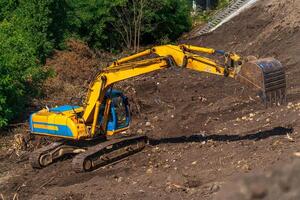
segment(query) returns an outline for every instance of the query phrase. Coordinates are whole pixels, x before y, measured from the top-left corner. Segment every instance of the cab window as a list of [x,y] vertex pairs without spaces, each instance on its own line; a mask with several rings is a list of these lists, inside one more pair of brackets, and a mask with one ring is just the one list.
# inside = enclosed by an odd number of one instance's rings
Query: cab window
[[123,101],[123,98],[121,97],[115,97],[114,99],[113,97],[113,102],[115,109],[117,120],[117,127],[120,128],[127,126],[127,119],[126,106]]

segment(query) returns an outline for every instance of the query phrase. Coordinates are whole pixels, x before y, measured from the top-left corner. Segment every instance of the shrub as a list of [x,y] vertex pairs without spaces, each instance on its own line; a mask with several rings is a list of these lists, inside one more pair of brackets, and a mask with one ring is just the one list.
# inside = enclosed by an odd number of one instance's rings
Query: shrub
[[[30,100],[39,94],[39,90],[44,79],[45,80],[49,73],[39,66],[45,61],[46,56],[52,51],[52,42],[48,39],[47,29],[50,19],[46,17],[49,13],[48,6],[44,1],[27,1],[17,4],[11,4],[17,7],[9,7],[10,12],[4,17],[0,23],[0,127],[7,125],[7,123],[23,111]],[[4,10],[2,6],[0,10]]]

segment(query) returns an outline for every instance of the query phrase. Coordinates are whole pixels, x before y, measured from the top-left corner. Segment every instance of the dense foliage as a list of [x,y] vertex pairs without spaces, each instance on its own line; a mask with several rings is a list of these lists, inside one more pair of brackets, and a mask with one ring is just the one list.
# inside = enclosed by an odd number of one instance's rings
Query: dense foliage
[[156,43],[166,39],[173,40],[177,38],[184,32],[189,30],[191,26],[190,9],[187,0],[113,0],[115,1],[107,0],[98,1],[92,0],[87,0],[83,1],[79,0],[71,0],[67,2],[69,8],[68,15],[68,22],[69,28],[68,33],[83,39],[88,42],[91,46],[98,48],[113,49],[111,48],[118,49],[123,46],[130,48],[134,46],[135,31],[140,31],[139,39],[143,44]]
[[130,48],[137,52],[140,44],[144,44],[168,42],[176,39],[184,32],[189,30],[191,26],[190,9],[186,0],[71,0],[0,0],[0,127],[7,125],[10,121],[25,109],[31,99],[39,94],[39,89],[49,73],[41,67],[54,48],[63,48],[65,39],[73,37],[86,41],[91,47],[109,50],[120,50],[123,48]]
[[48,8],[52,1],[43,1],[39,0],[27,2],[22,2],[10,0],[2,0],[0,4],[0,74],[0,127],[4,126],[14,117],[23,111],[29,99],[37,94],[42,80],[44,80],[47,75],[39,65],[43,62],[52,49],[52,43],[48,36],[47,29],[52,20],[48,16],[50,12]]

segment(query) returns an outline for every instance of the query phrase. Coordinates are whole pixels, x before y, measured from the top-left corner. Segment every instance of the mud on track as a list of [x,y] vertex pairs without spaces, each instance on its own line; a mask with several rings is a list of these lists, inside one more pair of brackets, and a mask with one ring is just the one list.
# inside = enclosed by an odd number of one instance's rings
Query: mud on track
[[[259,172],[264,174],[280,164],[289,163],[298,157],[293,154],[300,151],[299,123],[300,115],[300,75],[299,60],[300,46],[299,36],[300,2],[293,1],[271,0],[262,2],[226,24],[212,34],[182,42],[239,52],[242,56],[251,54],[261,57],[274,56],[280,60],[286,68],[288,83],[288,99],[291,103],[282,107],[265,109],[261,104],[257,103],[257,97],[249,90],[233,80],[206,74],[202,74],[181,69],[173,69],[123,82],[117,86],[123,89],[130,99],[134,117],[131,132],[143,132],[152,138],[145,150],[118,163],[89,173],[77,174],[71,171],[71,159],[66,159],[41,170],[32,170],[25,159],[17,163],[18,158],[7,156],[4,151],[0,156],[1,162],[0,192],[7,199],[17,194],[20,199],[168,199],[213,199],[219,191],[237,177]],[[43,101],[36,101],[35,107],[39,107],[49,100],[63,98],[58,104],[77,94],[77,89],[81,88],[87,76],[95,72],[95,65],[103,64],[101,54],[95,54],[81,44],[72,44],[69,51],[56,53],[53,58],[48,61],[48,65],[59,72],[59,87],[51,83],[58,81],[57,78],[46,83],[47,92]],[[80,77],[76,75],[81,71]],[[78,62],[80,67],[76,67]]]

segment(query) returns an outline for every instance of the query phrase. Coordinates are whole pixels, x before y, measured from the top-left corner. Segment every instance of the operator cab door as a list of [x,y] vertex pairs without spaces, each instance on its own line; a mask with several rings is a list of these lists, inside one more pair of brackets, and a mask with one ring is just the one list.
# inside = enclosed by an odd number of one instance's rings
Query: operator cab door
[[102,128],[103,115],[104,111],[104,107],[108,98],[111,99],[109,115],[107,125],[107,135],[112,135],[125,130],[129,127],[130,119],[130,114],[129,105],[127,97],[123,95],[120,91],[112,90],[114,91],[107,95],[106,94],[107,98],[105,99],[105,103],[102,104],[100,110],[99,115],[100,124]]

